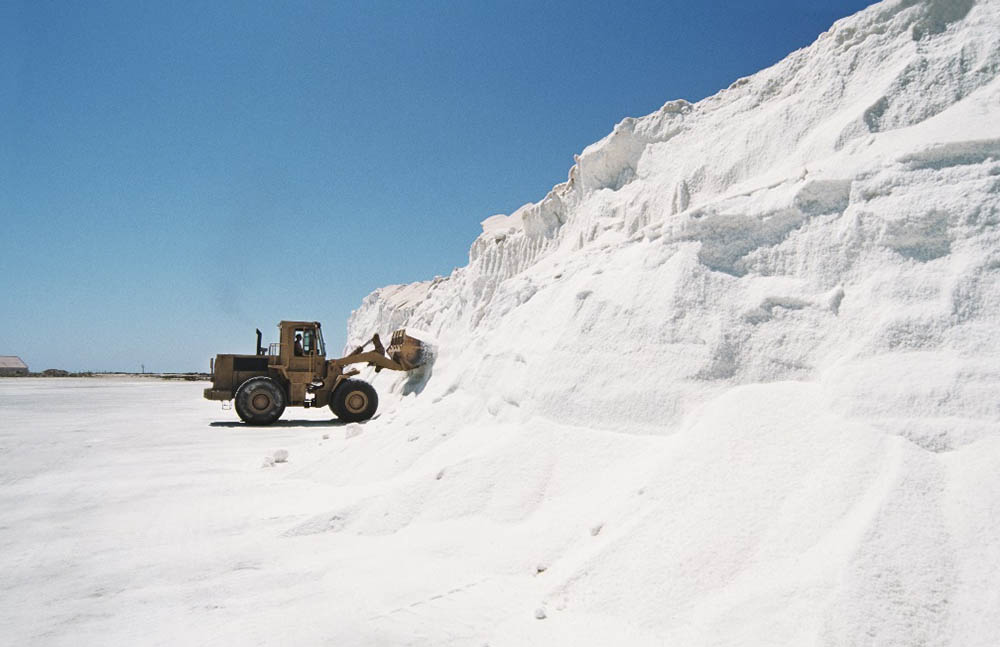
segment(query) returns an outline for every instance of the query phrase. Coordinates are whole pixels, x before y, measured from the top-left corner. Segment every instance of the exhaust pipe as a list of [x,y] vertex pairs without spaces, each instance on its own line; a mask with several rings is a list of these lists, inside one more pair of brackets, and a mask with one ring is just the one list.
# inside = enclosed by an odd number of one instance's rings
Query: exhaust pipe
[[261,356],[265,354],[262,345],[262,332],[258,329],[256,329],[257,346],[256,355]]

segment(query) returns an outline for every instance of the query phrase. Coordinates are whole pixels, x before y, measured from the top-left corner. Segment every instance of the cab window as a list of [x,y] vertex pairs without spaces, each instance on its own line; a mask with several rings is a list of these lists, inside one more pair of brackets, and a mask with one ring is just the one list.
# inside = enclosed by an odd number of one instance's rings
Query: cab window
[[295,329],[293,335],[293,350],[295,356],[305,356],[315,354],[317,341],[315,330],[311,328],[305,329]]

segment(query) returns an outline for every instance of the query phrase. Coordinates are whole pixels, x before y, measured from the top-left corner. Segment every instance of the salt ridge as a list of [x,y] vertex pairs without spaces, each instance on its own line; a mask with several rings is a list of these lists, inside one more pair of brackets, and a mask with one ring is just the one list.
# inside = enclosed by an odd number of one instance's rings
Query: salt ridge
[[[973,5],[961,23],[931,37],[924,34],[959,14],[953,2],[924,3],[887,2],[837,23],[812,46],[696,105],[677,100],[643,119],[627,119],[579,156],[567,182],[498,223],[496,216],[471,248],[469,265],[434,281],[381,289],[368,297],[349,323],[351,345],[372,329],[386,331],[405,324],[426,329],[448,341],[446,352],[481,341],[513,363],[509,337],[496,330],[513,310],[532,298],[549,303],[571,300],[555,307],[533,306],[539,335],[555,334],[575,344],[584,336],[619,346],[629,358],[625,369],[663,370],[630,356],[638,349],[652,357],[677,349],[687,367],[664,377],[745,383],[821,376],[824,366],[897,349],[932,351],[969,322],[964,315],[995,288],[996,157],[1000,156],[1000,121],[996,120],[998,48],[996,4]],[[579,272],[614,272],[615,280],[580,280]],[[535,362],[521,373],[526,381],[537,377],[547,362]],[[579,383],[593,366],[582,356],[583,367],[566,383]],[[581,317],[596,319],[577,335]],[[571,276],[579,291],[558,286]],[[520,320],[517,328],[529,334],[533,324]],[[874,267],[885,273],[877,283],[869,273]]]
[[700,644],[997,644],[1000,634],[983,620],[1000,601],[1000,592],[989,574],[1000,570],[1000,494],[994,478],[1000,459],[1000,2],[886,0],[837,23],[812,45],[696,104],[673,100],[647,117],[626,119],[578,156],[568,178],[537,203],[486,220],[464,267],[433,281],[384,288],[367,297],[349,321],[349,346],[373,331],[415,326],[437,337],[438,359],[422,376],[375,378],[385,404],[362,468],[346,470],[374,488],[355,502],[344,530],[361,534],[413,532],[432,543],[437,523],[474,537],[485,526],[511,535],[510,548],[476,564],[486,573],[516,573],[534,559],[546,561],[545,577],[517,590],[547,611],[545,620],[522,621],[515,601],[494,597],[502,616],[487,634],[514,643],[618,640],[625,624],[632,642]]

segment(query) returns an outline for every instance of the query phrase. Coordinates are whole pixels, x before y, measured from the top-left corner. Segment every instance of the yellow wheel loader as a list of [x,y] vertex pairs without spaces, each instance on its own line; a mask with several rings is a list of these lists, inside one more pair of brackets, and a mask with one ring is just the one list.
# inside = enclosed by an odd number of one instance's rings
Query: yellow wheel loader
[[[421,341],[410,336],[402,329],[394,332],[387,350],[377,335],[345,357],[327,360],[320,322],[283,321],[279,323],[280,341],[263,348],[261,330],[257,330],[257,349],[254,355],[219,354],[210,362],[213,386],[204,390],[204,397],[209,400],[232,401],[239,417],[250,425],[268,425],[279,419],[286,406],[319,407],[328,406],[339,419],[349,422],[363,421],[373,417],[378,405],[377,394],[371,384],[351,377],[360,373],[357,368],[346,368],[354,364],[367,364],[375,367],[376,372],[385,369],[407,371],[420,367],[425,362],[425,346]],[[365,350],[370,343],[373,350]]]

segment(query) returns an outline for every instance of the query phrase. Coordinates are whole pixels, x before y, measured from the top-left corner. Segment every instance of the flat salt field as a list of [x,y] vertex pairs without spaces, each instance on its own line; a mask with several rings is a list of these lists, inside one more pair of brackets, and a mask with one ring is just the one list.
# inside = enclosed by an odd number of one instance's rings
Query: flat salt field
[[[0,381],[0,572],[0,625],[7,644],[28,645],[227,644],[317,644],[321,638],[339,644],[360,643],[368,617],[392,609],[366,606],[368,592],[392,582],[385,567],[407,559],[397,552],[379,553],[379,540],[370,540],[371,558],[359,557],[354,537],[296,532],[295,527],[336,496],[335,488],[313,477],[333,455],[349,450],[344,426],[326,410],[288,409],[284,420],[269,429],[242,425],[234,413],[200,397],[207,383],[92,378],[88,379],[7,379]],[[289,452],[288,462],[266,469],[263,460],[281,448]]]
[[[932,643],[992,644],[1000,635],[989,619],[999,595],[995,577],[1000,560],[997,470],[1000,466],[1000,446],[994,436],[950,452],[934,453],[862,423],[845,421],[829,409],[821,385],[789,382],[734,388],[677,433],[663,437],[572,427],[535,417],[511,424],[426,419],[421,398],[388,399],[386,410],[365,424],[340,424],[326,411],[288,410],[277,426],[253,429],[200,395],[205,383],[96,379],[7,379],[0,381],[0,571],[0,630],[11,645],[553,644],[761,644],[788,644],[817,633],[829,644],[853,644],[862,632],[904,639],[923,634]],[[267,466],[277,450],[287,450],[288,462]]]

